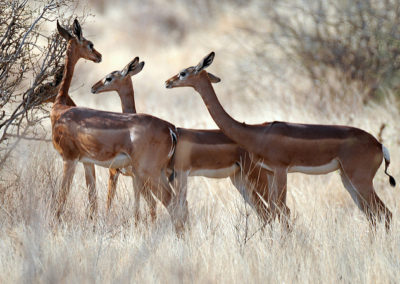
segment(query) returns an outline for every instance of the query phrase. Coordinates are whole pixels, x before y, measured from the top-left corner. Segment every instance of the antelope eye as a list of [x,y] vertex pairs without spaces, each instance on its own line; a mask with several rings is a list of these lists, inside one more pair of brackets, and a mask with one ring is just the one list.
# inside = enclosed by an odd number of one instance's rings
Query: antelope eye
[[93,43],[89,43],[88,46],[90,50],[91,48],[91,51],[94,47]]
[[108,77],[104,80],[107,82],[111,82],[112,80],[112,78],[110,77]]
[[179,75],[180,78],[184,78],[186,76],[186,72],[180,72]]

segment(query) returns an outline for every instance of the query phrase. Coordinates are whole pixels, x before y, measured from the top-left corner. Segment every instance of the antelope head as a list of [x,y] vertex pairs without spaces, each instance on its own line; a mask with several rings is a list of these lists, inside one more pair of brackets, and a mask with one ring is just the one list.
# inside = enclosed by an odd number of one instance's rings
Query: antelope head
[[120,92],[123,87],[127,85],[131,84],[131,76],[135,75],[140,72],[143,68],[145,63],[143,61],[139,63],[139,58],[135,57],[132,61],[127,64],[121,71],[114,71],[110,73],[103,78],[92,86],[91,91],[94,94],[105,92],[114,91]]
[[93,61],[93,62],[100,63],[102,59],[102,55],[95,49],[93,43],[83,37],[82,30],[80,25],[77,19],[75,19],[73,25],[73,35],[66,29],[61,26],[57,20],[57,29],[60,35],[68,42],[67,47],[67,52],[69,52],[71,56],[75,56],[76,62],[80,58],[82,58]]
[[166,88],[182,87],[187,86],[191,87],[196,88],[196,83],[200,80],[201,76],[206,75],[206,78],[212,83],[217,83],[221,81],[221,79],[214,75],[204,70],[206,68],[212,64],[215,54],[216,53],[212,52],[206,56],[195,66],[189,67],[182,70],[176,75],[167,80],[165,83]]

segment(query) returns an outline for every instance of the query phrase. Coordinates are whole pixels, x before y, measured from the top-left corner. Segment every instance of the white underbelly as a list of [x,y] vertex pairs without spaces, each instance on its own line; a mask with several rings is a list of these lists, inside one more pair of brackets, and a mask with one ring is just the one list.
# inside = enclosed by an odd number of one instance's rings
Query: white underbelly
[[102,167],[109,168],[123,168],[129,166],[131,162],[131,160],[129,156],[123,153],[122,153],[109,160],[106,160],[102,161],[87,157],[82,157],[79,161],[83,163],[91,163]]
[[318,166],[295,166],[289,167],[288,171],[289,173],[298,172],[306,174],[312,174],[317,175],[322,174],[326,174],[339,169],[339,162],[335,159],[330,162],[326,164]]
[[239,169],[238,165],[235,164],[230,167],[223,168],[217,169],[202,169],[190,170],[189,176],[201,176],[211,178],[225,178],[233,175]]
[[[318,166],[304,166],[300,165],[296,166],[292,166],[288,168],[288,173],[292,173],[296,172],[301,173],[314,175],[325,174],[339,169],[340,167],[339,162],[335,159],[330,162],[326,164]],[[274,172],[274,168],[262,162],[258,162],[257,164],[263,168],[268,170]]]

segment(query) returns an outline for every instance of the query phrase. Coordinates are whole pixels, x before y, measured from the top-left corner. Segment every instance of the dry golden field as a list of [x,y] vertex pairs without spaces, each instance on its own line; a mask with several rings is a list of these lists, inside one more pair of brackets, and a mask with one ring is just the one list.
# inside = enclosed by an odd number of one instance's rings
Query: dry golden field
[[[322,176],[288,175],[288,205],[292,212],[292,230],[289,234],[277,222],[263,229],[252,210],[247,207],[229,180],[214,180],[203,178],[190,178],[188,192],[190,223],[182,238],[176,236],[166,210],[159,204],[157,221],[153,224],[134,225],[132,216],[133,194],[130,178],[120,178],[111,214],[107,215],[105,210],[108,170],[97,167],[97,187],[99,202],[99,215],[95,221],[88,220],[88,200],[82,165],[78,165],[61,225],[53,219],[53,200],[61,182],[62,160],[49,142],[22,142],[0,172],[0,283],[277,283],[394,283],[400,280],[400,187],[391,188],[381,165],[374,182],[377,193],[393,213],[392,228],[387,234],[382,223],[373,231],[342,185],[338,172]],[[212,1],[88,1],[87,6],[91,14],[83,26],[83,33],[104,56],[101,64],[82,60],[77,64],[70,92],[77,105],[106,110],[121,111],[119,99],[116,93],[94,95],[89,92],[92,85],[109,72],[122,69],[133,57],[138,56],[147,63],[142,72],[133,78],[137,111],[152,114],[182,127],[195,128],[212,128],[216,127],[199,95],[189,88],[166,90],[163,82],[182,69],[195,64],[212,50],[217,54],[209,70],[223,80],[214,87],[225,109],[237,120],[252,123],[277,120],[306,123],[350,125],[361,128],[377,136],[382,123],[386,124],[382,137],[391,155],[390,172],[400,181],[399,120],[399,104],[390,91],[382,101],[363,104],[362,95],[356,86],[332,78],[320,78],[331,82],[325,93],[318,92],[298,68],[284,59],[278,48],[265,43],[259,34],[269,33],[269,20],[263,16],[260,1],[238,4],[242,1],[223,1],[217,4]],[[50,33],[56,29],[55,24],[44,31]],[[148,210],[143,202],[142,212]],[[47,131],[51,131],[49,120]]]

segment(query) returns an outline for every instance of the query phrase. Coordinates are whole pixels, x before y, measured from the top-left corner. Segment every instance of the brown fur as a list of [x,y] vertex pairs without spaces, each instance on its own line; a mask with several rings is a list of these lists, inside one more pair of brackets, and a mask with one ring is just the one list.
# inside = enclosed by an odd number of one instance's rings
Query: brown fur
[[[143,190],[147,195],[149,190],[166,206],[178,229],[182,226],[181,221],[175,219],[173,210],[175,206],[171,204],[173,193],[165,175],[165,170],[169,162],[168,154],[174,146],[172,141],[170,132],[176,128],[169,123],[152,116],[146,115],[122,114],[95,110],[68,105],[69,99],[68,91],[76,62],[82,57],[97,62],[101,61],[101,56],[94,48],[90,46],[84,38],[71,37],[64,29],[58,26],[59,31],[68,41],[64,74],[62,83],[51,112],[53,144],[64,160],[64,171],[62,185],[58,198],[59,205],[56,215],[60,218],[70,187],[75,167],[77,161],[92,160],[99,165],[108,160],[113,161],[119,157],[128,157],[122,161],[126,167],[131,166],[136,178],[135,194],[138,198]],[[94,188],[89,194],[90,203],[96,203]],[[135,218],[138,219],[139,199],[135,198]],[[96,209],[96,204],[91,206]],[[112,162],[109,166],[113,168]]]
[[384,216],[388,229],[392,214],[376,194],[373,185],[373,179],[382,161],[382,145],[370,134],[360,129],[344,126],[295,124],[283,122],[275,122],[256,125],[246,125],[235,120],[227,114],[218,100],[211,83],[210,75],[203,69],[211,65],[215,53],[210,53],[195,67],[186,68],[178,74],[166,81],[166,88],[189,86],[194,88],[201,96],[215,122],[228,137],[253,154],[252,161],[261,161],[272,171],[274,179],[272,192],[274,204],[280,207],[285,207],[287,184],[287,173],[292,169],[302,167],[313,167],[322,166],[334,161],[338,161],[338,167],[341,171],[343,183],[359,207],[366,215],[373,225],[376,217]]
[[[211,172],[214,170],[222,170],[228,168],[233,168],[228,171],[220,173],[220,175],[214,177],[221,178],[230,177],[232,181],[247,201],[254,205],[260,217],[267,219],[267,209],[260,197],[268,201],[268,179],[264,169],[251,164],[246,152],[219,130],[201,130],[178,128],[177,130],[178,138],[173,163],[173,167],[176,172],[176,176],[174,182],[177,193],[178,202],[185,208],[187,206],[186,199],[186,192],[187,176],[194,175],[196,171],[206,170]],[[131,78],[132,74],[137,74],[137,68],[141,68],[144,66],[139,66],[139,60],[136,58],[121,71],[115,71],[110,73],[93,85],[92,92],[97,93],[116,91],[121,99],[122,108],[124,113],[136,111],[135,105],[134,94]],[[108,209],[111,204],[115,191],[116,182],[114,182],[115,176],[110,173],[108,203]],[[129,66],[134,66],[130,73],[124,72]],[[130,175],[129,171],[124,170],[124,172]],[[137,67],[132,64],[136,62]],[[244,192],[243,187],[246,188]]]

